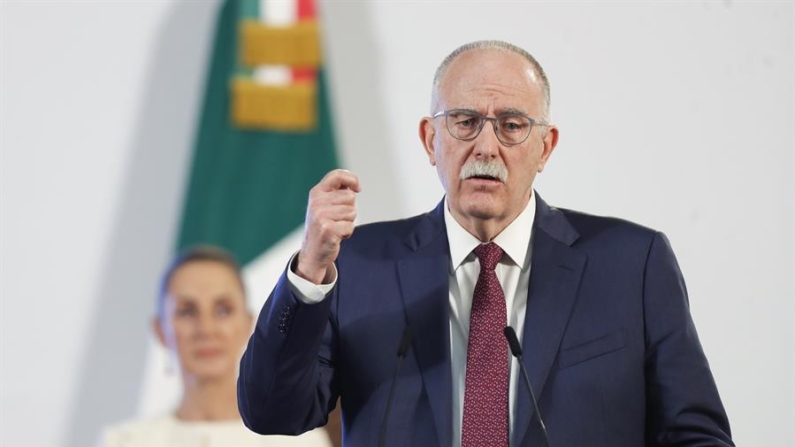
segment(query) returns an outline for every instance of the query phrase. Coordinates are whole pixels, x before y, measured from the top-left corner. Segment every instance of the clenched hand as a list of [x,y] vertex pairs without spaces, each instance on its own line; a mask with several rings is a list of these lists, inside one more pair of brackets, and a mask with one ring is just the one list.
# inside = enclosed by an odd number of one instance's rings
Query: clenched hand
[[339,253],[341,241],[351,236],[354,229],[354,221],[357,215],[355,201],[356,194],[360,191],[359,180],[354,174],[346,170],[339,169],[330,172],[315,186],[310,190],[305,223],[305,233],[295,273],[315,284],[327,283],[331,281],[332,266]]

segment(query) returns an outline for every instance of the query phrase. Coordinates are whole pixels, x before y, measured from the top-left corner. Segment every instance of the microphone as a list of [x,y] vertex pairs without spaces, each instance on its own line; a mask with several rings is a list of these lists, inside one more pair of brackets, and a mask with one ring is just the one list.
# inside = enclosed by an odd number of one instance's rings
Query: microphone
[[410,326],[406,326],[403,332],[397,352],[398,361],[388,396],[387,402],[384,415],[379,433],[378,443],[377,447],[383,447],[385,442],[387,429],[387,423],[391,408],[392,400],[396,385],[396,383],[403,360],[408,352],[413,334],[413,328]]
[[536,416],[537,416],[542,433],[543,443],[543,447],[549,447],[549,441],[547,431],[539,410],[535,395],[532,387],[525,367],[522,362],[522,349],[515,332],[511,326],[506,326],[504,329],[504,333],[509,345],[511,353],[518,361],[527,388],[529,392]]

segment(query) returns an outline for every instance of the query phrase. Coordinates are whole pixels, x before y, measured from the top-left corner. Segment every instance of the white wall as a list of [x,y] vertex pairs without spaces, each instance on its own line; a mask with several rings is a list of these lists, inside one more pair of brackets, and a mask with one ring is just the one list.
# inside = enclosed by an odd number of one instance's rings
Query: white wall
[[[536,187],[546,200],[559,206],[624,217],[665,231],[672,241],[688,283],[694,317],[728,411],[738,445],[795,446],[795,334],[795,8],[792,3],[685,2],[633,5],[621,3],[328,2],[322,8],[339,146],[346,166],[362,176],[361,221],[398,217],[427,210],[442,196],[435,173],[428,165],[416,135],[418,118],[428,112],[430,81],[436,65],[455,45],[481,38],[502,38],[530,49],[545,67],[552,82],[553,119],[561,128],[561,143]],[[204,77],[204,66],[218,1],[98,2],[4,2],[0,2],[0,266],[1,370],[0,445],[75,446],[89,444],[100,424],[136,413],[148,340],[145,329],[157,278],[170,252]]]

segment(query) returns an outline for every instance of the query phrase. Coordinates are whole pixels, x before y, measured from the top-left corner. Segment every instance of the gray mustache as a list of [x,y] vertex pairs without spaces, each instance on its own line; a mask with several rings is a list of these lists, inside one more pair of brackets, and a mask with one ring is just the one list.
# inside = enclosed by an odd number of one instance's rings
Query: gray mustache
[[465,180],[472,177],[481,176],[487,176],[496,178],[505,183],[508,177],[508,172],[506,167],[502,163],[494,161],[490,162],[479,160],[468,161],[461,169],[460,174],[460,180]]

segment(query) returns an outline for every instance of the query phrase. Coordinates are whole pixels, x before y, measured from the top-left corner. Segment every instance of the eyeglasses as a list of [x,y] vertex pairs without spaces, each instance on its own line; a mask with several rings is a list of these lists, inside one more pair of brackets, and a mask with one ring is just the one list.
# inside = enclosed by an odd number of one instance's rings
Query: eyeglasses
[[541,126],[549,126],[549,123],[539,122],[523,114],[511,112],[502,114],[496,117],[486,117],[472,110],[464,109],[452,109],[439,112],[432,116],[433,119],[444,116],[446,120],[446,125],[449,132],[454,138],[465,141],[471,141],[478,137],[487,121],[491,121],[498,140],[506,146],[518,145],[528,138],[534,125]]

